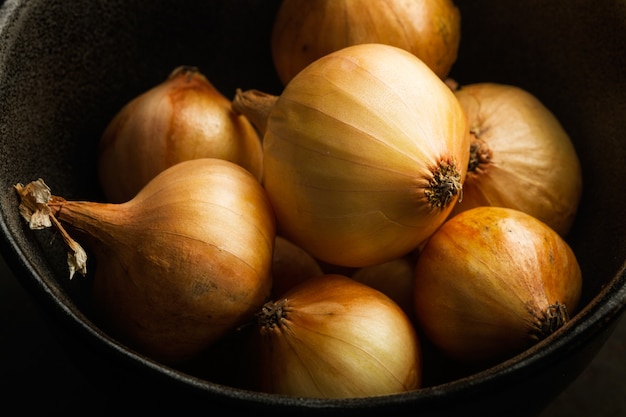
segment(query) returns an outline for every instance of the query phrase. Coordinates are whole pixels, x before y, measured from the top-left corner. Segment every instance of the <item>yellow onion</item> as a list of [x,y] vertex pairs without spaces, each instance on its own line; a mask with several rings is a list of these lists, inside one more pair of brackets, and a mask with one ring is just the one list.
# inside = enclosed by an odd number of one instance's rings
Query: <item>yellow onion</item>
[[388,296],[398,304],[405,312],[409,317],[413,317],[414,313],[413,302],[414,271],[415,263],[413,256],[404,256],[379,264],[358,268],[351,276],[352,279],[370,286],[380,291]]
[[282,236],[277,235],[275,240],[272,261],[272,280],[273,284],[272,293],[276,296],[280,296],[293,287],[306,280],[323,274],[320,263],[304,250],[287,239]]
[[[271,282],[270,271],[275,232],[273,213],[265,192],[255,177],[240,166],[224,160],[201,158],[182,162],[163,171],[152,180],[131,200],[120,204],[65,200],[61,197],[39,198],[41,211],[50,213],[50,218],[73,229],[97,257],[93,285],[94,308],[100,324],[114,336],[136,350],[164,363],[180,363],[194,357],[236,326],[249,321],[270,296]],[[22,196],[22,207],[33,197],[50,192],[42,180],[25,186],[15,186]],[[24,213],[39,211],[22,208]],[[75,269],[85,272],[84,266]]]
[[581,271],[573,251],[558,234],[544,223],[525,213],[514,209],[484,206],[465,211],[450,219],[431,237],[418,258],[415,269],[414,305],[419,326],[430,341],[448,356],[460,362],[473,365],[489,365],[518,353],[548,336],[565,324],[576,311],[580,298],[582,282]]
[[162,82],[128,102],[110,121],[101,138],[98,159],[98,172],[103,192],[109,201],[117,203],[129,200],[151,179],[164,169],[182,161],[199,158],[220,158],[236,163],[247,169],[260,181],[262,173],[262,148],[259,136],[250,122],[244,117],[232,111],[230,101],[220,93],[197,68],[182,66],[177,68]]
[[382,43],[402,48],[414,54],[425,62],[443,80],[448,74],[457,57],[461,31],[461,14],[452,0],[397,0],[375,1],[349,0],[315,0],[311,1],[283,0],[277,13],[272,31],[271,48],[274,65],[282,82],[286,84],[301,70],[316,59],[347,46],[366,43]]
[[[263,138],[264,156],[264,184],[275,210],[280,233],[321,261],[338,266],[359,267],[382,263],[409,253],[428,237],[446,218],[460,195],[469,157],[469,134],[464,113],[452,91],[415,56],[399,48],[380,44],[363,44],[345,48],[313,62],[289,83],[268,112],[267,127]],[[244,102],[238,111],[258,110]]]
[[563,236],[567,235],[575,218],[582,191],[582,174],[577,154],[569,136],[552,112],[529,92],[515,86],[492,83],[479,83],[462,86],[455,93],[467,115],[471,136],[471,154],[462,200],[453,210],[453,215],[467,209],[483,205],[507,207],[523,211],[543,221]]
[[364,397],[397,393],[419,388],[421,380],[421,353],[419,341],[413,325],[399,306],[379,291],[341,275],[329,274],[305,281],[275,301],[267,302],[258,315],[258,328],[254,342],[257,355],[256,369],[258,373],[260,390],[289,396],[333,398]]

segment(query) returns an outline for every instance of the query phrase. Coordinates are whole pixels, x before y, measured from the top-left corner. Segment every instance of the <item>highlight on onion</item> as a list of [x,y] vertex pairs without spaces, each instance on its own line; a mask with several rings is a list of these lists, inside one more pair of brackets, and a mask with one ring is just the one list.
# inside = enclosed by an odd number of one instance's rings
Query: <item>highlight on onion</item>
[[444,223],[431,237],[420,254],[415,267],[414,304],[418,325],[428,339],[447,356],[461,363],[483,367],[511,357],[550,335],[562,327],[577,310],[581,293],[582,281],[581,271],[574,253],[565,241],[546,224],[523,212],[507,208],[483,206],[462,212]]
[[327,274],[303,282],[279,298],[267,303],[259,312],[253,343],[255,355],[254,368],[260,391],[298,397],[327,398],[341,398],[364,397],[399,393],[419,388],[421,383],[421,352],[418,337],[411,322],[399,306],[383,293],[342,275]]
[[[313,62],[293,78],[276,100],[264,100],[274,104],[266,111],[267,125],[263,139],[264,155],[263,183],[276,213],[279,232],[322,262],[347,267],[361,267],[385,262],[411,252],[442,224],[460,196],[469,158],[469,131],[464,113],[452,91],[420,60],[411,53],[393,46],[378,44],[362,44],[342,49]],[[237,110],[248,116],[250,112],[260,112],[257,107],[250,104],[258,94],[239,102]]]
[[470,160],[463,191],[463,199],[454,208],[452,215],[467,209],[483,205],[489,205],[512,208],[526,212],[544,222],[563,236],[567,235],[575,218],[582,192],[582,173],[577,153],[569,136],[554,114],[532,94],[516,86],[493,83],[477,83],[459,87],[455,93],[467,115],[471,137]]

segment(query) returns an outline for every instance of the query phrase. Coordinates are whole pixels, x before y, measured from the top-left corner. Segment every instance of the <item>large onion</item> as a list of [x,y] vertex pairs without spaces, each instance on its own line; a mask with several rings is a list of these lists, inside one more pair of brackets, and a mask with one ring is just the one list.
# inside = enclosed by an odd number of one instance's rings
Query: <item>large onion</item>
[[258,328],[255,340],[258,357],[257,367],[260,389],[266,392],[295,396],[332,398],[361,397],[398,393],[419,388],[421,381],[421,350],[415,329],[400,307],[382,293],[368,286],[341,275],[329,274],[305,281],[275,301],[267,303],[259,314]]
[[364,44],[345,48],[317,60],[302,71],[288,84],[270,111],[264,138],[264,184],[276,213],[280,233],[318,259],[334,265],[357,267],[382,263],[407,254],[428,237],[446,218],[459,197],[469,157],[469,131],[463,111],[451,90],[419,59],[402,49],[382,44]]
[[397,0],[375,1],[345,0],[283,0],[277,13],[272,33],[272,56],[279,77],[285,84],[307,65],[327,54],[351,45],[367,43],[382,43],[402,48],[414,54],[424,61],[443,80],[448,74],[457,57],[460,39],[460,13],[452,0]]
[[581,272],[574,253],[564,240],[548,226],[528,214],[513,209],[483,206],[468,210],[448,220],[429,240],[420,254],[415,268],[414,305],[419,326],[433,343],[447,355],[465,364],[488,365],[512,356],[551,334],[567,322],[569,316],[576,312],[581,292],[582,281]]
[[523,211],[543,221],[563,236],[567,234],[575,218],[582,190],[582,174],[576,151],[567,133],[552,112],[530,93],[516,86],[491,83],[479,83],[463,86],[455,92],[467,115],[472,138],[470,163],[464,188],[463,199],[454,209],[453,214],[482,205],[489,205],[512,208]]
[[[15,186],[22,197],[21,211],[30,223],[39,218],[60,222],[68,226],[92,251],[96,257],[93,287],[94,307],[98,323],[112,335],[137,351],[168,364],[178,364],[197,356],[235,327],[253,318],[254,314],[269,298],[271,287],[271,264],[275,233],[273,213],[265,192],[256,178],[244,168],[225,160],[200,158],[181,162],[163,171],[153,179],[130,201],[118,205],[84,201],[67,201],[61,197],[51,196],[48,188],[41,181]],[[72,244],[71,268],[84,272],[86,260]]]

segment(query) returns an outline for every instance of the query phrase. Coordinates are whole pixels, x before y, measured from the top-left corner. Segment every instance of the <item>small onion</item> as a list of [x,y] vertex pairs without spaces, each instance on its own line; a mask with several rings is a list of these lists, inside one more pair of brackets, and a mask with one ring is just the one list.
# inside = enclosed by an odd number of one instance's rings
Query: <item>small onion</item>
[[419,341],[413,325],[398,305],[379,291],[341,275],[327,274],[303,282],[276,301],[267,303],[258,314],[258,329],[255,340],[260,391],[293,396],[333,398],[364,397],[397,393],[419,388],[421,379],[421,353]]
[[[463,111],[451,90],[415,56],[399,48],[380,44],[364,44],[345,48],[315,61],[297,75],[286,87],[270,109],[264,138],[264,184],[275,210],[280,233],[321,261],[338,266],[359,267],[385,262],[409,253],[427,238],[447,217],[460,194],[469,157],[469,131]],[[239,111],[245,114],[252,106],[245,107],[245,99]]]
[[414,316],[413,299],[414,273],[415,261],[412,256],[405,256],[403,257],[394,259],[384,263],[365,267],[359,268],[351,275],[352,279],[370,286],[380,291],[388,296],[398,304],[410,318]]
[[272,261],[272,276],[273,286],[272,293],[277,297],[281,296],[288,290],[300,283],[308,279],[322,275],[323,271],[319,262],[315,259],[307,252],[287,239],[282,236],[277,235],[275,240]]
[[194,67],[181,66],[172,71],[166,80],[130,101],[110,121],[101,138],[98,159],[98,172],[103,192],[109,201],[117,203],[129,200],[151,179],[162,170],[182,161],[199,158],[218,158],[236,163],[247,169],[260,181],[262,173],[262,147],[259,136],[252,124],[244,117],[232,111],[230,101],[224,96]]
[[380,1],[324,0],[305,1],[295,0],[283,0],[277,13],[273,28],[271,42],[273,62],[280,78],[285,85],[301,70],[316,59],[347,46],[366,43],[382,43],[402,48],[414,54],[421,59],[442,79],[447,76],[456,59],[460,41],[461,21],[460,13],[452,0],[392,0]]
[[518,353],[560,328],[576,310],[579,302],[582,284],[581,271],[573,251],[561,237],[544,223],[525,213],[513,209],[483,206],[465,211],[450,219],[431,237],[418,258],[415,270],[414,305],[419,326],[430,341],[448,356],[460,362],[475,365],[489,365]]
[[[264,190],[253,175],[238,165],[224,160],[201,158],[182,162],[165,170],[155,177],[130,201],[118,204],[67,200],[49,194],[49,189],[40,181],[16,187],[22,198],[21,210],[29,222],[41,212],[75,231],[94,253],[97,260],[93,284],[94,309],[99,323],[112,335],[136,350],[164,363],[177,364],[194,358],[235,327],[253,318],[256,311],[269,299],[271,287],[270,271],[275,232],[273,212]],[[76,270],[86,273],[85,265],[76,265]],[[75,259],[87,260],[72,254],[72,270]],[[31,204],[32,210],[27,209],[32,199],[40,204]]]
[[467,209],[483,205],[501,206],[523,211],[546,223],[562,236],[567,235],[575,218],[582,191],[582,178],[581,167],[571,139],[557,119],[536,97],[519,87],[493,83],[479,83],[463,86],[454,92],[467,115],[472,139],[469,165],[461,202],[455,206],[452,215]]

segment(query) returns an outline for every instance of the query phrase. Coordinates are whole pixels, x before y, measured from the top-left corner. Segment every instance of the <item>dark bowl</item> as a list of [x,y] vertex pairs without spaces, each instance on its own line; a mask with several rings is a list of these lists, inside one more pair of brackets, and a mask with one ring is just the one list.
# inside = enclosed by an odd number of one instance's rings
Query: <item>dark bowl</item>
[[609,336],[626,305],[626,95],[624,40],[626,36],[626,2],[622,0],[458,0],[463,20],[460,53],[451,75],[462,84],[487,81],[515,84],[533,93],[558,117],[573,140],[583,167],[584,192],[576,222],[567,239],[579,259],[584,278],[582,309],[562,329],[525,352],[497,366],[447,382],[436,383],[414,392],[377,398],[330,400],[290,398],[253,392],[210,381],[158,363],[132,351],[103,332],[90,318],[89,278],[68,280],[63,244],[53,232],[30,232],[17,212],[18,202],[12,185],[43,177],[55,193],[69,199],[101,200],[94,164],[99,136],[115,112],[131,98],[159,82],[174,68],[182,64],[198,66],[225,95],[232,95],[237,87],[281,92],[270,58],[269,34],[278,4],[277,0],[172,1],[121,0],[95,1],[7,0],[0,10],[0,186],[2,252],[18,279],[47,314],[67,349],[98,387],[111,398],[107,412],[115,412],[118,404],[141,404],[144,410],[193,407],[249,414],[266,411],[276,415],[404,415],[437,416],[473,413],[484,416],[527,416],[535,414],[580,374]]

